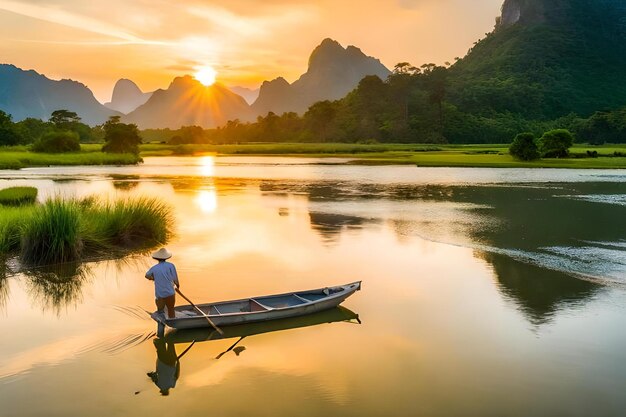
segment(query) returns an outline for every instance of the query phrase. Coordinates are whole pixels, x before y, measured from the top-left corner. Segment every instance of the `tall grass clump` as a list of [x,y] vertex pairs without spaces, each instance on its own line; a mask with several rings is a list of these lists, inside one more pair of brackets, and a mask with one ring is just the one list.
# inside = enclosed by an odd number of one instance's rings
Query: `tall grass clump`
[[166,242],[172,234],[173,220],[171,208],[157,199],[145,197],[105,201],[92,197],[82,199],[55,197],[38,205],[15,207],[0,207],[0,255],[12,252],[20,253],[23,263],[41,265],[77,261],[89,256],[108,258],[122,256],[129,252],[152,247]]
[[0,205],[9,206],[18,206],[35,203],[37,196],[38,190],[34,187],[11,187],[1,190],[0,191]]
[[29,220],[25,222],[22,228],[21,253],[22,259],[28,263],[44,264],[58,262],[64,262],[78,259],[82,253],[83,246],[80,234],[80,223],[81,207],[77,199],[63,199],[59,196],[46,201],[35,209]]
[[24,223],[28,222],[34,210],[32,207],[4,207],[0,205],[0,254],[3,254],[16,251],[20,249],[21,231]]
[[120,199],[115,201],[96,202],[91,204],[86,210],[83,220],[83,227],[86,245],[94,250],[112,248],[135,248],[148,247],[164,243],[168,240],[172,233],[173,225],[171,208],[157,199],[146,197]]

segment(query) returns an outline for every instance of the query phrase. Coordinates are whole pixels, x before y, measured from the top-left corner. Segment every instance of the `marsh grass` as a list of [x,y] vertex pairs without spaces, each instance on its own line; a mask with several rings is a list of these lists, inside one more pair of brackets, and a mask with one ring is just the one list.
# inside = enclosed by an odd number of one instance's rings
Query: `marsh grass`
[[82,199],[54,197],[39,205],[16,207],[0,207],[0,254],[16,253],[20,255],[22,262],[31,265],[41,265],[82,260],[86,258],[113,258],[166,243],[172,234],[173,226],[173,216],[171,208],[157,199],[144,197],[106,201],[91,197]]
[[34,211],[34,206],[10,207],[4,207],[0,205],[0,254],[10,253],[19,250],[20,246],[21,232],[23,225],[29,221]]
[[29,204],[33,204],[36,200],[38,191],[35,187],[12,187],[0,190],[0,205],[9,206],[17,206]]
[[95,201],[86,208],[82,221],[84,240],[86,246],[95,250],[106,250],[116,248],[138,249],[149,247],[166,242],[171,235],[173,226],[171,208],[155,198],[139,197],[123,199],[115,201]]
[[0,169],[19,169],[27,167],[42,166],[65,166],[88,165],[134,165],[139,163],[143,160],[138,156],[131,154],[109,154],[89,149],[85,149],[80,152],[53,154],[46,154],[31,152],[20,147],[0,147]]
[[80,233],[80,223],[81,207],[79,201],[75,199],[64,200],[60,196],[48,200],[36,209],[30,219],[24,223],[22,230],[21,253],[22,259],[29,263],[42,264],[57,262],[65,262],[79,259],[82,253],[83,245]]

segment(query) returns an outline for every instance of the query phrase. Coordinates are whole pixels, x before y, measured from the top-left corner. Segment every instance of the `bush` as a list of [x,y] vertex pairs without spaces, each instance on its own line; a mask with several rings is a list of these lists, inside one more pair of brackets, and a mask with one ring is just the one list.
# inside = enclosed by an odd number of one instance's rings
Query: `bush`
[[35,142],[41,138],[45,133],[53,129],[53,125],[51,123],[47,122],[34,118],[27,118],[19,122],[15,123],[17,129],[23,137],[23,143],[27,144],[31,144]]
[[509,149],[510,154],[515,158],[524,161],[530,161],[535,160],[540,158],[540,153],[536,141],[535,136],[531,133],[521,133],[516,136]]
[[195,151],[194,147],[190,145],[178,145],[172,149],[172,155],[183,156],[194,155]]
[[139,154],[139,145],[142,141],[137,126],[134,124],[125,124],[120,122],[120,116],[112,116],[103,126],[105,143],[102,148],[102,152],[113,153],[131,153],[137,155]]
[[548,158],[558,158],[567,157],[569,153],[569,149],[573,144],[574,139],[572,134],[567,129],[555,129],[557,130],[552,130],[545,133],[540,140],[540,150],[543,157]]
[[50,132],[44,135],[31,146],[31,151],[41,153],[54,153],[77,152],[81,150],[78,133],[67,131],[53,131],[55,132]]
[[11,206],[18,206],[28,204],[33,204],[36,200],[37,194],[38,192],[36,188],[32,187],[11,187],[6,189],[0,190],[0,205]]

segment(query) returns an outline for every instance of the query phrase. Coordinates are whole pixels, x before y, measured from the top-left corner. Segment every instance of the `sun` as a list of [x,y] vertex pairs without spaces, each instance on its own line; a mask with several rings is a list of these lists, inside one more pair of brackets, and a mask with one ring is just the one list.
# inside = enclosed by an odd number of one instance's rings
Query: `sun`
[[198,68],[196,74],[195,72],[195,77],[199,82],[205,86],[210,86],[214,84],[216,80],[217,73],[213,67],[207,66],[202,67]]

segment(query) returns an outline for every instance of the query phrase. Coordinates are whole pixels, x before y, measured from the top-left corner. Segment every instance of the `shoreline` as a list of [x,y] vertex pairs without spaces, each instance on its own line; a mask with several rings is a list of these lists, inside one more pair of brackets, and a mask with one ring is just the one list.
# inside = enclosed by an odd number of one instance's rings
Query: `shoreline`
[[[482,145],[380,144],[356,144],[334,143],[321,144],[303,143],[267,143],[227,145],[174,145],[149,143],[140,145],[140,155],[124,154],[107,154],[99,151],[101,144],[83,144],[81,152],[60,154],[44,154],[28,152],[24,147],[0,148],[0,170],[15,170],[32,167],[63,166],[134,165],[141,163],[143,157],[194,157],[210,155],[233,157],[244,156],[253,157],[328,158],[348,159],[340,164],[353,165],[385,166],[392,165],[412,165],[420,167],[509,168],[598,169],[626,169],[626,144],[597,146],[577,144],[571,149],[571,157],[560,159],[545,159],[529,162],[515,160],[508,153],[508,145]],[[587,151],[598,151],[598,157],[587,157]]]

